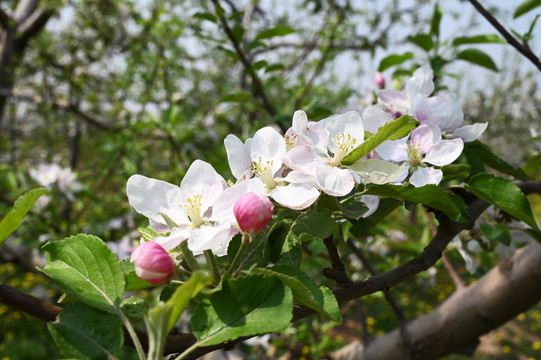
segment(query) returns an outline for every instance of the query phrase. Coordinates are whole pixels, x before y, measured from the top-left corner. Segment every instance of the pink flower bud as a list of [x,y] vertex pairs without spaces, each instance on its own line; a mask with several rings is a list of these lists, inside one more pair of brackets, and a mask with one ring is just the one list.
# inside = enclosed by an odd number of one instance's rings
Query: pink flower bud
[[174,261],[161,245],[152,241],[151,241],[140,244],[132,253],[130,261],[134,263],[137,276],[141,279],[149,282],[154,285],[163,282],[172,276],[174,272]]
[[382,89],[383,88],[385,87],[385,78],[384,78],[382,73],[380,72],[376,72],[374,75],[374,81],[377,86]]
[[274,207],[271,201],[266,195],[253,193],[254,192],[248,192],[236,201],[234,205],[233,211],[242,232],[254,234],[259,233],[268,223],[271,219]]

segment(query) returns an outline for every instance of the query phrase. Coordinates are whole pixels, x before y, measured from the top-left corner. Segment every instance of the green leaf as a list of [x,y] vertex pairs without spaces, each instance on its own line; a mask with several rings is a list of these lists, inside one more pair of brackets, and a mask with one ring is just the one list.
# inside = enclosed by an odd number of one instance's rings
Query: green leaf
[[537,7],[541,6],[541,0],[527,0],[523,2],[515,9],[514,15],[513,13],[513,18],[517,18],[523,15]]
[[539,231],[536,221],[534,217],[527,198],[517,186],[511,181],[495,175],[489,174],[479,174],[471,178],[466,188],[481,199],[490,203],[512,216],[524,222],[536,230]]
[[210,13],[206,12],[198,12],[193,15],[194,18],[197,18],[207,20],[212,22],[216,24],[217,20],[216,16]]
[[384,197],[388,197],[419,203],[435,209],[440,210],[446,213],[454,214],[458,214],[459,212],[458,208],[445,191],[439,187],[434,185],[427,185],[420,187],[396,185],[376,185],[369,188],[361,194],[366,195],[376,195]]
[[524,168],[524,170],[528,172],[533,174],[537,172],[541,169],[541,154],[537,154],[533,156],[532,156],[527,162]]
[[458,59],[466,61],[486,68],[497,72],[498,70],[497,66],[496,66],[491,57],[484,52],[478,49],[470,48],[471,49],[466,49],[458,53],[456,57]]
[[[246,248],[241,256],[237,269],[243,270],[247,270],[255,266],[256,267],[267,266],[269,255],[269,244],[265,235],[266,234],[260,234],[253,239],[253,240]],[[231,263],[240,249],[241,242],[242,242],[240,234],[232,239],[228,247],[227,254],[229,262]]]
[[360,201],[360,199],[352,198],[354,199],[349,200],[345,203],[339,202],[339,206],[342,213],[346,218],[356,220],[360,219],[365,213],[369,210],[367,205]]
[[292,312],[293,298],[291,290],[283,285],[276,277],[266,277],[259,275],[251,275],[242,278],[230,279],[224,283],[221,291],[215,293],[208,299],[203,300],[196,309],[191,319],[193,333],[199,340],[200,346],[210,346],[241,337],[267,333],[284,329],[288,326],[292,318]]
[[120,307],[123,313],[128,317],[136,319],[143,318],[143,315],[147,313],[149,308],[148,304],[142,299],[132,296],[126,299],[121,302]]
[[328,317],[337,322],[342,320],[339,307],[333,293],[327,288],[323,286],[319,287],[313,284],[309,277],[299,270],[295,268],[287,266],[276,266],[269,268],[260,268],[256,270],[257,273],[273,276],[279,279],[284,285],[289,287],[292,291],[294,301],[310,308]]
[[350,232],[357,237],[362,237],[369,233],[371,229],[392,212],[403,202],[399,200],[391,198],[382,198],[379,205],[377,209],[374,213],[369,216],[365,218],[361,218],[354,222],[354,226],[351,227]]
[[47,189],[43,188],[34,188],[18,198],[13,207],[8,213],[0,222],[0,247],[6,239],[19,227],[24,217],[38,198],[43,194],[47,193]]
[[511,242],[511,235],[505,223],[500,223],[495,225],[491,225],[483,223],[481,223],[480,228],[486,238],[491,241],[503,243],[504,245],[509,246]]
[[513,176],[518,179],[523,180],[529,179],[528,175],[521,169],[516,169],[492,152],[490,148],[486,145],[476,140],[476,141],[465,143],[465,150],[469,152],[472,151],[482,160],[482,162],[493,169],[505,174]]
[[87,306],[81,303],[73,303],[63,309],[55,322],[47,324],[49,330],[63,355],[68,358],[85,359],[105,359],[112,358],[112,355],[121,348],[123,341],[122,323],[116,315],[104,312]]
[[288,26],[284,26],[280,25],[273,28],[264,30],[259,33],[256,37],[255,40],[259,40],[266,39],[279,36],[284,36],[295,32],[295,30]]
[[334,221],[331,212],[328,210],[308,210],[297,217],[290,230],[296,235],[300,237],[305,234],[312,239],[325,239],[333,233],[334,227]]
[[42,247],[48,253],[45,268],[41,270],[58,283],[67,293],[76,297],[87,305],[108,311],[113,311],[113,307],[120,303],[125,287],[125,280],[121,265],[116,256],[101,239],[95,236],[83,234],[79,234],[60,241],[49,242]]
[[142,228],[138,228],[138,230],[142,237],[145,241],[153,241],[155,237],[159,236],[160,234],[154,230],[151,226],[147,226],[149,227]]
[[456,222],[467,222],[472,220],[467,211],[467,207],[468,207],[464,200],[460,196],[456,194],[451,192],[452,193],[447,193],[450,198],[455,204],[459,210],[459,214],[451,214],[447,213],[446,215],[452,220]]
[[471,171],[471,166],[466,164],[451,164],[442,167],[441,169],[443,173],[443,177],[442,182],[445,182],[450,180],[459,179],[465,178],[469,176]]
[[409,115],[404,115],[399,118],[389,122],[379,128],[377,133],[367,139],[361,144],[350,152],[342,161],[342,165],[350,165],[365,156],[386,140],[394,140],[402,138],[408,135],[410,131],[419,125],[419,123],[416,119]]
[[408,40],[414,44],[420,47],[424,50],[428,52],[429,51],[434,47],[434,41],[432,40],[432,36],[428,34],[419,34],[412,36],[408,37]]
[[136,275],[135,268],[134,264],[130,260],[130,258],[127,258],[121,261],[121,266],[123,271],[125,275],[126,283],[125,290],[128,291],[146,288],[154,286],[154,285],[147,281],[141,279]]
[[414,57],[413,53],[409,52],[407,52],[403,54],[393,54],[386,57],[381,60],[378,69],[381,72],[391,67],[402,63],[410,59],[414,58]]
[[239,90],[239,91],[224,95],[220,100],[220,102],[236,102],[243,103],[249,101],[252,97],[252,96],[249,92]]
[[440,25],[443,12],[442,8],[441,7],[440,8],[438,3],[437,2],[434,6],[434,11],[432,19],[431,18],[430,34],[434,35],[437,38],[439,38],[440,30]]
[[487,34],[483,35],[478,35],[467,37],[458,37],[453,40],[452,44],[455,46],[466,44],[487,43],[506,43],[505,39],[496,34]]

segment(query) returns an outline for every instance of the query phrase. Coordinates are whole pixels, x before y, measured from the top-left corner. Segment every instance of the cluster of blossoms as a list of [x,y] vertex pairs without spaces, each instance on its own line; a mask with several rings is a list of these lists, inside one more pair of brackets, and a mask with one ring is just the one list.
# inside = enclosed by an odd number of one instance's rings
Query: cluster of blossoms
[[[418,69],[406,83],[405,91],[381,90],[378,95],[378,103],[366,108],[361,115],[354,111],[332,116],[316,122],[309,121],[305,112],[296,110],[290,129],[283,136],[272,127],[264,127],[244,142],[234,135],[228,135],[224,142],[231,171],[237,182],[229,184],[206,162],[199,160],[193,162],[179,186],[140,175],[133,175],[127,182],[127,193],[129,201],[136,211],[149,218],[151,226],[161,235],[153,240],[167,252],[174,249],[186,240],[189,251],[198,256],[208,249],[218,256],[226,255],[230,240],[240,229],[244,232],[258,232],[267,224],[272,213],[270,198],[283,207],[300,210],[310,207],[322,193],[338,197],[353,194],[358,184],[397,184],[419,186],[430,184],[438,185],[443,177],[440,167],[454,162],[462,152],[465,141],[474,141],[485,129],[488,124],[478,124],[462,127],[463,113],[454,96],[448,94],[429,97],[434,89],[432,70],[426,66]],[[352,164],[342,162],[350,153],[364,142],[366,133],[376,134],[380,127],[406,113],[413,116],[422,124],[402,139],[384,142],[368,155]],[[367,205],[369,210],[364,216],[370,215],[379,205],[377,196],[365,195],[357,197]]]
[[70,200],[73,201],[75,194],[83,190],[83,186],[77,179],[77,175],[69,168],[64,168],[56,163],[52,163],[50,164],[40,164],[35,168],[29,169],[29,176],[33,179],[41,186],[51,189],[55,186]]

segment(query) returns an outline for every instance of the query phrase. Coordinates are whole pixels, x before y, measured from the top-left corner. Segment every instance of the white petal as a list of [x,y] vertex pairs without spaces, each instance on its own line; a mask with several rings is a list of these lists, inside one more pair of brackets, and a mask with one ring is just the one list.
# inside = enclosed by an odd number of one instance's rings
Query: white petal
[[348,167],[350,169],[361,176],[364,181],[368,183],[381,184],[385,184],[397,181],[401,176],[407,164],[406,162],[399,166],[384,160],[374,159],[370,159],[366,160],[359,160]]
[[434,91],[433,71],[429,65],[424,65],[416,70],[413,74],[411,78],[407,80],[406,85],[406,89],[407,95],[411,97],[416,94],[420,94],[427,97]]
[[293,123],[292,127],[294,132],[298,135],[300,140],[304,143],[318,149],[318,151],[322,153],[326,152],[327,148],[327,142],[328,134],[324,128],[326,121],[323,120],[318,122],[308,122],[306,115],[303,111],[296,111],[293,118]]
[[330,120],[325,127],[329,134],[328,149],[335,154],[336,150],[336,143],[333,141],[336,137],[345,135],[355,139],[355,146],[360,145],[364,139],[364,129],[361,117],[356,111],[351,111],[344,114],[337,115]]
[[443,176],[443,172],[438,169],[430,167],[418,167],[416,171],[412,175],[409,180],[410,183],[416,187],[419,187],[430,184],[437,185],[441,182]]
[[220,256],[226,255],[227,251],[227,247],[234,233],[232,233],[230,224],[216,224],[214,225],[202,225],[201,227],[191,230],[189,234],[188,247],[195,255],[200,255],[206,250],[211,250],[215,255]]
[[464,119],[464,115],[460,104],[455,100],[455,96],[450,94],[445,94],[432,97],[420,99],[416,107],[414,116],[422,123],[425,123],[437,125],[442,131],[453,131],[463,123]]
[[408,97],[404,92],[396,90],[389,89],[383,90],[378,93],[378,102],[383,103],[390,106],[394,108],[409,108],[410,105]]
[[461,127],[457,129],[451,134],[450,138],[461,138],[465,142],[470,142],[474,141],[479,138],[486,129],[488,125],[488,121],[484,123],[476,123],[472,125],[468,125]]
[[415,147],[419,147],[423,153],[426,153],[433,145],[434,136],[431,127],[425,124],[418,127],[411,132],[410,143]]
[[401,162],[409,160],[407,142],[405,138],[401,139],[395,140],[389,140],[384,142],[375,149],[376,153],[382,158],[390,161]]
[[232,134],[228,134],[224,141],[224,144],[226,149],[228,162],[232,173],[235,178],[238,179],[242,177],[246,171],[250,171],[249,177],[251,176],[251,172],[250,167],[251,163],[250,154],[250,141],[244,144],[239,138]]
[[182,204],[181,191],[178,186],[159,180],[139,175],[133,175],[128,179],[126,191],[130,205],[139,213],[147,217],[156,223],[164,225],[165,222],[160,213],[165,213],[177,224],[190,222],[180,206]]
[[288,173],[286,177],[284,178],[279,179],[280,181],[284,181],[288,183],[301,184],[305,184],[309,185],[313,187],[317,187],[317,184],[314,175],[307,174],[299,171],[293,170]]
[[201,206],[201,212],[204,213],[214,202],[227,186],[225,181],[222,176],[218,174],[212,165],[200,160],[195,160],[188,169],[180,185],[180,189],[182,190],[183,204],[188,199],[196,195],[202,195]]
[[440,141],[432,146],[426,155],[422,162],[427,163],[438,166],[442,166],[450,164],[458,158],[462,152],[464,145],[462,139],[458,138],[456,139],[448,140],[444,140]]
[[153,239],[155,242],[159,244],[167,251],[173,250],[175,248],[183,241],[185,241],[189,235],[190,228],[186,226],[183,227],[175,228],[171,230],[170,234],[165,236],[159,236]]
[[365,218],[369,216],[377,210],[380,201],[378,196],[374,195],[362,195],[360,200],[367,205],[368,209],[368,211],[361,217]]
[[274,174],[282,167],[282,156],[287,152],[285,140],[273,127],[264,127],[256,132],[252,140],[251,149],[251,161],[258,162],[260,159],[264,164],[267,162],[272,162],[272,174]]
[[367,106],[362,113],[362,118],[364,129],[369,132],[374,134],[377,133],[378,128],[382,126],[388,122],[393,120],[393,116],[391,113],[384,110],[379,106],[375,105]]
[[315,173],[316,164],[320,163],[324,163],[326,161],[321,156],[315,153],[313,148],[309,146],[296,146],[284,155],[282,159],[285,165],[292,169],[308,174],[314,175]]
[[320,195],[319,191],[313,187],[305,184],[289,184],[285,186],[278,186],[273,190],[271,195],[274,200],[281,205],[292,209],[299,210],[305,209],[314,203]]
[[318,165],[316,168],[315,177],[319,188],[326,193],[333,196],[343,196],[349,193],[355,186],[354,179],[349,169],[342,169],[330,166],[322,165]]

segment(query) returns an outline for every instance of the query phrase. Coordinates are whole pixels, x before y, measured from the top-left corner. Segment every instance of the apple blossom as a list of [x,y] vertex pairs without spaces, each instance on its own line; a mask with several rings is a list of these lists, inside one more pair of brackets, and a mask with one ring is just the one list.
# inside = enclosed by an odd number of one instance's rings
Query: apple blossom
[[233,210],[235,217],[242,232],[252,234],[256,234],[262,231],[271,219],[274,211],[274,207],[272,203],[266,195],[253,193],[254,192],[248,192],[236,201]]
[[130,261],[134,263],[137,276],[141,279],[149,282],[154,285],[161,283],[170,278],[174,273],[174,261],[164,248],[155,242],[150,241],[141,244],[134,250],[131,256]]

